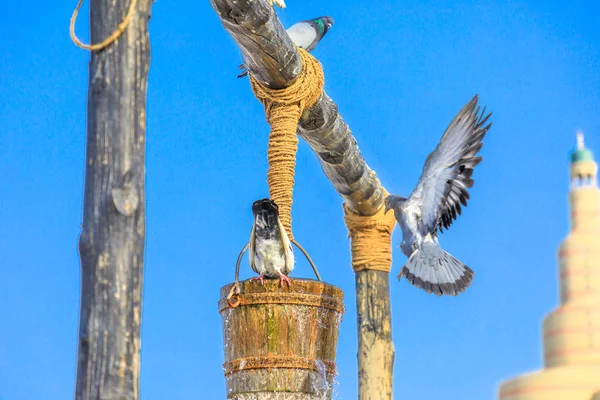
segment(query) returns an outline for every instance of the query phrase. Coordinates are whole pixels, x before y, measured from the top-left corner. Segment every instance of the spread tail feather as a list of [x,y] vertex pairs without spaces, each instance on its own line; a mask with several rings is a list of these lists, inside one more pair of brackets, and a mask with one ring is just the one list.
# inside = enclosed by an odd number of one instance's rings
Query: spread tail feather
[[467,266],[442,249],[437,242],[429,241],[425,241],[422,245],[411,254],[406,264],[402,269],[398,278],[399,280],[403,276],[407,278],[409,282],[415,286],[424,290],[429,293],[433,293],[439,296],[443,294],[455,296],[464,291],[471,283],[475,273]]

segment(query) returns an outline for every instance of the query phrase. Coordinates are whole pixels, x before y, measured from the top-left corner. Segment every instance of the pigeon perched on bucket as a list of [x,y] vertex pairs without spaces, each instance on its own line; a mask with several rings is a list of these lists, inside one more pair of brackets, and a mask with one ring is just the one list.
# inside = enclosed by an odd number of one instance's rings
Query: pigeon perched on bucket
[[461,214],[461,204],[466,207],[469,196],[468,189],[475,183],[471,177],[475,166],[481,162],[482,157],[476,155],[483,145],[482,141],[492,123],[486,125],[491,113],[485,116],[485,110],[479,113],[477,94],[457,115],[447,129],[436,148],[427,158],[419,182],[408,198],[392,195],[385,198],[385,213],[393,208],[395,217],[402,231],[402,242],[400,247],[408,259],[397,278],[404,276],[415,286],[435,295],[457,295],[465,290],[472,282],[474,273],[470,268],[442,249],[438,242],[438,231],[449,228],[454,219]]
[[287,277],[294,268],[294,257],[292,245],[284,227],[279,218],[279,212],[277,204],[273,201],[269,199],[262,199],[254,202],[252,206],[252,210],[254,217],[254,223],[251,232],[249,244],[249,260],[251,267],[259,276],[250,279],[253,280],[260,280],[264,286],[264,278],[279,278],[281,286],[285,282],[289,287],[292,281]]
[[[289,28],[286,31],[296,46],[302,48],[308,52],[311,52],[332,26],[334,21],[331,17],[323,16],[314,19],[301,21],[293,25]],[[244,71],[238,75],[238,79],[246,76],[248,73],[243,63],[238,67]]]

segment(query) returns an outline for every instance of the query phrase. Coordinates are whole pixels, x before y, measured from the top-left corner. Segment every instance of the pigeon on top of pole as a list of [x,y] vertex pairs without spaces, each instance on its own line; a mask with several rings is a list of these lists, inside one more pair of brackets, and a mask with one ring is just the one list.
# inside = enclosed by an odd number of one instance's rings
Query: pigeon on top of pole
[[385,201],[385,213],[393,208],[395,217],[402,231],[403,240],[400,247],[405,255],[409,258],[397,278],[404,276],[415,286],[435,295],[457,295],[465,290],[472,282],[474,273],[470,268],[442,249],[438,242],[438,231],[449,228],[454,219],[461,214],[461,204],[466,207],[469,196],[468,189],[475,183],[471,177],[475,166],[481,162],[482,157],[476,155],[483,145],[482,141],[492,123],[486,125],[491,114],[485,115],[485,110],[479,113],[477,94],[457,115],[447,129],[436,148],[427,158],[419,182],[408,198],[392,195],[388,196]]
[[252,210],[254,217],[254,223],[251,232],[249,247],[249,261],[252,269],[260,275],[250,280],[260,280],[264,286],[264,278],[279,278],[282,286],[284,282],[291,286],[291,280],[287,277],[294,268],[294,256],[291,242],[279,218],[279,210],[277,204],[273,201],[269,199],[262,199],[254,202],[252,206]]
[[[325,35],[335,22],[330,16],[323,16],[314,19],[301,21],[296,23],[286,30],[286,31],[296,46],[302,48],[308,52],[311,52]],[[248,73],[243,63],[238,67],[244,71],[238,75],[238,79],[246,76]]]

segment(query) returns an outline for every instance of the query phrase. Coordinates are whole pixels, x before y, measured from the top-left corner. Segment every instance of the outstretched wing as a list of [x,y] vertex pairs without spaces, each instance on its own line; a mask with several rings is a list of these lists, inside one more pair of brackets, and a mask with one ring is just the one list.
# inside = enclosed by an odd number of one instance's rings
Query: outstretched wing
[[478,96],[476,95],[457,115],[447,129],[436,148],[427,158],[420,180],[408,199],[408,203],[419,206],[421,213],[419,229],[422,235],[434,232],[439,229],[448,228],[456,217],[461,214],[461,204],[466,207],[469,196],[468,189],[475,183],[471,177],[474,168],[483,158],[476,155],[483,145],[482,140],[491,125],[484,126],[490,117],[491,113],[484,117],[485,110],[479,113],[480,108],[477,106]]

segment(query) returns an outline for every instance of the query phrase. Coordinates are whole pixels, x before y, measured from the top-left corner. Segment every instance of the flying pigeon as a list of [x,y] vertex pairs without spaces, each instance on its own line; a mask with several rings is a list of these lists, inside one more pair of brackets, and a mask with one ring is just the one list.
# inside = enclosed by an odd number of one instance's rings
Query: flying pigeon
[[455,296],[464,291],[472,282],[474,273],[470,268],[442,249],[438,242],[438,231],[449,228],[454,219],[461,214],[461,204],[466,207],[469,196],[468,189],[475,183],[471,177],[474,167],[481,162],[482,157],[476,155],[483,145],[482,140],[492,123],[485,125],[492,113],[485,116],[485,108],[480,115],[477,94],[457,115],[447,129],[436,148],[427,158],[419,182],[408,198],[392,195],[385,198],[385,213],[393,208],[395,217],[402,231],[403,240],[400,247],[408,259],[397,278],[405,276],[411,284],[430,293],[451,295]]
[[[289,27],[286,31],[296,46],[304,49],[308,52],[311,52],[332,26],[334,21],[331,17],[323,16],[310,20],[301,21]],[[243,63],[238,67],[244,71],[238,75],[238,79],[246,76],[248,73]]]
[[251,268],[260,275],[250,280],[260,280],[264,286],[264,277],[271,278],[279,278],[282,286],[284,282],[290,287],[292,281],[286,276],[290,274],[294,267],[294,258],[292,245],[285,230],[279,218],[279,212],[277,204],[273,201],[269,199],[262,199],[254,202],[252,206],[252,210],[254,217],[254,223],[251,232],[249,246],[249,260]]

